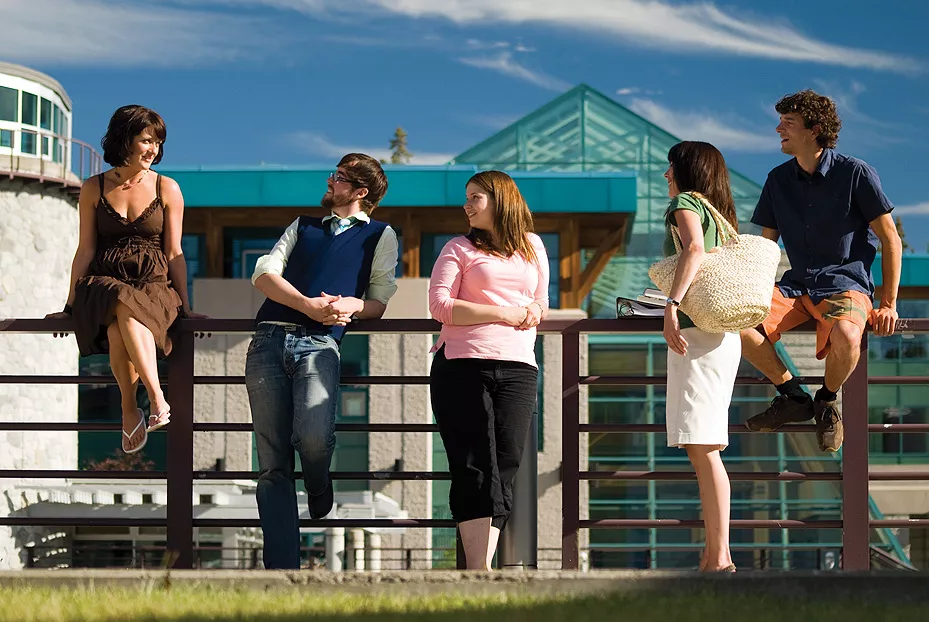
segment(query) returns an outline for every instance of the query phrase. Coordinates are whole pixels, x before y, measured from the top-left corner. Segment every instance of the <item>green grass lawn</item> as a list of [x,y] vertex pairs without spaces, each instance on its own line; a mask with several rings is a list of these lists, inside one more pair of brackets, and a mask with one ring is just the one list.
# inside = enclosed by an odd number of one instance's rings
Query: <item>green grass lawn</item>
[[22,622],[53,621],[223,621],[258,620],[272,622],[322,621],[397,622],[519,622],[528,621],[575,622],[619,620],[633,622],[807,622],[888,622],[929,620],[929,605],[902,605],[891,602],[858,602],[792,601],[747,595],[734,599],[708,595],[693,596],[649,594],[539,598],[520,596],[459,597],[455,596],[414,597],[401,595],[370,596],[321,595],[295,589],[263,592],[184,588],[141,590],[90,589],[78,590],[21,589],[0,587],[0,620]]

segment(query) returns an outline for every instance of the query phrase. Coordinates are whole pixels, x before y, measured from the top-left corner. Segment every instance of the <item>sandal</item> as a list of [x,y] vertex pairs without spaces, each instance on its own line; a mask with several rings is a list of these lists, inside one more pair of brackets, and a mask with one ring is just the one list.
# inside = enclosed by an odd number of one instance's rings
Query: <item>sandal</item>
[[152,432],[161,428],[169,424],[170,422],[170,408],[164,412],[157,415],[150,415],[149,421],[148,432]]
[[[147,443],[148,437],[148,430],[145,426],[145,420],[143,412],[139,408],[138,412],[139,418],[139,422],[129,434],[123,428],[122,430],[123,438],[121,444],[122,450],[127,454],[133,454],[143,449]],[[144,435],[141,443],[136,448],[127,448],[127,441],[131,441],[138,431],[140,427],[144,430]]]

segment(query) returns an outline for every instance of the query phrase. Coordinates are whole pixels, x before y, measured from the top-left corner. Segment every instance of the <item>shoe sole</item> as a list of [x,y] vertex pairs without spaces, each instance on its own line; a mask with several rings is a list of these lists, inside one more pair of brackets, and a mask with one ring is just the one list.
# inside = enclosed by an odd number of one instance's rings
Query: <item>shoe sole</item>
[[776,431],[785,425],[805,423],[813,419],[803,419],[805,420],[787,422],[774,426],[767,426],[759,428],[755,428],[750,425],[748,419],[744,424],[747,429],[753,432],[772,432]]

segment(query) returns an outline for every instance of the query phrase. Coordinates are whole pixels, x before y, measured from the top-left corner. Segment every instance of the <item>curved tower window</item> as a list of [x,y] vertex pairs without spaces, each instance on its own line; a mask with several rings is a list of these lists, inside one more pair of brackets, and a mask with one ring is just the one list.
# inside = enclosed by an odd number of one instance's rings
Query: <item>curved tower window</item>
[[38,125],[38,97],[32,93],[22,92],[22,123],[25,125],[29,125],[34,127]]
[[0,86],[0,121],[6,121],[19,122],[19,91],[15,89]]
[[41,107],[40,124],[42,129],[48,130],[52,130],[52,102],[42,97],[41,102]]

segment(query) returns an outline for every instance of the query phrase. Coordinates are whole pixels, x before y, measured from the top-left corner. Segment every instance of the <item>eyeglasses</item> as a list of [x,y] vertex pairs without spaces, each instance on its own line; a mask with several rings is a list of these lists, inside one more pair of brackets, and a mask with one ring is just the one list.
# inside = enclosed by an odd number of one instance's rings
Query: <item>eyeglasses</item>
[[334,182],[343,182],[348,183],[354,186],[359,185],[355,181],[345,177],[337,171],[335,171],[330,173],[328,177]]

